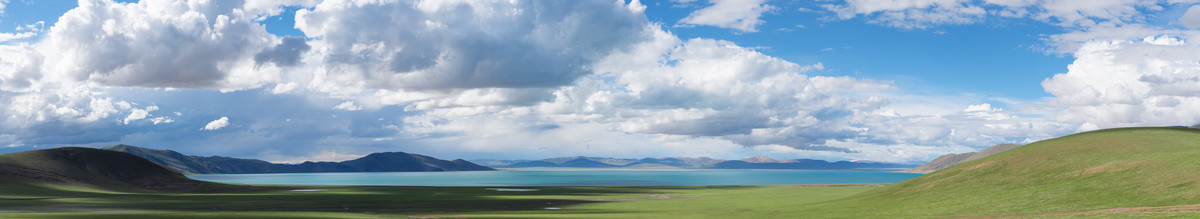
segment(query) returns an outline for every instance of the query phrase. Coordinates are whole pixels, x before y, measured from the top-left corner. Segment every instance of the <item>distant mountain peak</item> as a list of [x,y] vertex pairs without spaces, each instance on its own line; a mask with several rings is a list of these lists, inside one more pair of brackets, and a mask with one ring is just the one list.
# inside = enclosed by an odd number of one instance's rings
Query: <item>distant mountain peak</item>
[[761,156],[754,156],[752,157],[745,158],[740,160],[743,161],[751,163],[779,163],[779,161],[769,157]]

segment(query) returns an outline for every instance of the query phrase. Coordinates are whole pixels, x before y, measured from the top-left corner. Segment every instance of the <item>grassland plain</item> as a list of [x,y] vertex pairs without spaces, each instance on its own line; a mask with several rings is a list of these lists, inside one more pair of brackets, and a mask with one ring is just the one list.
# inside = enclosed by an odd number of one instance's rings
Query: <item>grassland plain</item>
[[193,193],[178,193],[143,191],[119,191],[69,187],[0,187],[0,218],[62,218],[77,217],[98,218],[159,217],[169,218],[196,217],[360,218],[401,217],[660,217],[675,216],[702,217],[767,217],[778,216],[772,209],[785,209],[799,205],[824,201],[845,197],[882,186],[877,184],[859,185],[799,186],[791,185],[749,186],[647,187],[554,187],[532,188],[539,191],[502,191],[481,187],[387,187],[353,186],[231,186],[225,191],[213,191]]
[[1037,142],[978,160],[965,163],[903,182],[887,185],[819,185],[721,186],[682,187],[539,187],[537,192],[497,191],[479,187],[400,187],[224,185],[193,193],[100,190],[77,187],[0,187],[0,217],[103,217],[124,218],[132,216],[169,217],[269,217],[292,218],[315,217],[373,218],[380,217],[553,218],[641,218],[664,217],[719,218],[907,218],[1084,217],[1093,218],[1164,217],[1200,217],[1200,130],[1179,128],[1127,128],[1088,132]]
[[851,215],[882,217],[901,215],[911,217],[1014,216],[1095,216],[1099,217],[1159,213],[1163,216],[1195,215],[1200,209],[1200,145],[1200,129],[1154,127],[1110,129],[1081,133],[1037,142],[991,156],[958,165],[906,181],[851,196],[845,199],[794,209],[799,213],[819,217],[824,216],[833,217]]

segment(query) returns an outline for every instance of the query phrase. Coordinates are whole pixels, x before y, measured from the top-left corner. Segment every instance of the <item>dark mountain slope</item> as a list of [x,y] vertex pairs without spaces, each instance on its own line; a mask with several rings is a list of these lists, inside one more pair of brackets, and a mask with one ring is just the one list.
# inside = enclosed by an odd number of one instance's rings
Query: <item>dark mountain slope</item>
[[88,148],[65,147],[61,148],[17,152],[0,155],[0,183],[6,184],[41,185],[51,184],[92,186],[108,188],[132,188],[175,191],[190,191],[202,187],[208,183],[189,179],[180,173],[143,158],[126,153]]
[[198,163],[192,158],[174,151],[166,150],[160,150],[136,147],[122,144],[101,148],[105,150],[123,152],[138,156],[176,170],[182,173],[211,173],[205,165]]

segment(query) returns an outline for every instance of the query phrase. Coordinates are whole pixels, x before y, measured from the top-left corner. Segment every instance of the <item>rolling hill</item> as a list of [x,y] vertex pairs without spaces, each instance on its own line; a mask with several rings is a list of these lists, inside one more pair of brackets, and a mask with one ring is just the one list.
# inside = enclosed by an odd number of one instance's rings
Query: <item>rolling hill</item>
[[66,147],[59,148],[17,152],[0,155],[0,184],[37,186],[50,185],[64,185],[109,188],[132,188],[171,191],[190,191],[203,187],[209,183],[189,179],[180,173],[140,157],[125,153],[88,148]]
[[297,173],[320,172],[414,172],[437,171],[490,171],[495,169],[482,166],[460,159],[448,161],[422,155],[399,152],[392,152],[374,153],[357,159],[339,162],[306,162],[298,164],[279,164],[253,159],[246,159],[217,156],[204,157],[200,156],[189,156],[170,150],[161,150],[125,145],[115,145],[102,148],[106,150],[124,152],[138,156],[186,174],[237,174],[260,173]]
[[1022,145],[1010,144],[998,144],[978,152],[973,152],[954,154],[947,154],[939,157],[923,165],[902,172],[919,173],[926,174],[958,164],[978,159],[992,155],[1015,148],[1019,147]]
[[[976,160],[963,163],[909,180],[859,194],[844,200],[825,203],[801,210],[820,215],[859,215],[881,217],[904,215],[923,217],[947,217],[981,215],[1028,216],[1069,215],[1097,210],[1101,211],[1130,208],[1159,209],[1164,211],[1195,212],[1200,208],[1200,162],[1200,130],[1184,128],[1155,127],[1151,128],[1126,128],[1091,131],[1037,142]],[[863,207],[870,207],[871,211],[863,211]]]

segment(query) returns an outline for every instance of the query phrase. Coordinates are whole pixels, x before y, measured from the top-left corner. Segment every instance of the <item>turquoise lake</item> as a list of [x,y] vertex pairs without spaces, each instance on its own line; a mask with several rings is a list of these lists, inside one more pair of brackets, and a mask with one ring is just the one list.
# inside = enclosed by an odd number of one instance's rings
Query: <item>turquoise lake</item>
[[252,184],[329,185],[425,186],[685,186],[730,185],[805,184],[887,183],[894,183],[920,176],[922,174],[867,171],[765,170],[639,170],[589,169],[541,169],[535,170],[513,169],[500,171],[460,172],[380,172],[358,173],[295,173],[273,174],[208,174],[187,176],[194,179],[218,182]]

